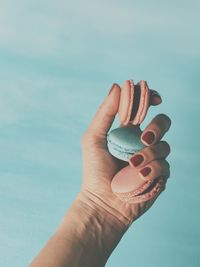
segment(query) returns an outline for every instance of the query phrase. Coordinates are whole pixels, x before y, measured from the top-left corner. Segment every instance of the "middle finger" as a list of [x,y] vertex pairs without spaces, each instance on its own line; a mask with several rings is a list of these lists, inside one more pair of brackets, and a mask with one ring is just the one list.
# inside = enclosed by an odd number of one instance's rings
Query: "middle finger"
[[170,148],[169,144],[165,141],[161,141],[157,143],[157,144],[146,147],[142,150],[132,156],[129,160],[129,164],[133,167],[141,167],[147,164],[156,159],[164,159],[168,156],[170,152]]

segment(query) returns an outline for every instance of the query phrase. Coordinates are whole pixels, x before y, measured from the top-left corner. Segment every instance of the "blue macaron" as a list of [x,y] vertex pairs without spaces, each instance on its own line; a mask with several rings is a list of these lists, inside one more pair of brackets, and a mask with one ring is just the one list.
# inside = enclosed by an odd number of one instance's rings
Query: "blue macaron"
[[129,160],[132,155],[145,147],[145,145],[141,142],[140,137],[142,133],[141,128],[137,125],[127,125],[114,129],[108,133],[107,138],[107,144],[109,152],[115,157],[124,161],[129,161]]

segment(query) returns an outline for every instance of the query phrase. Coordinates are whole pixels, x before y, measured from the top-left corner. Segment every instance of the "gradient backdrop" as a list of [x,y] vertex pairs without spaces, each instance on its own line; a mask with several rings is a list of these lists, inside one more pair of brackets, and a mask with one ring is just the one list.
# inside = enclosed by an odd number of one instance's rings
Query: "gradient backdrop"
[[[127,79],[132,78],[136,81],[143,79],[147,80],[151,88],[158,90],[163,98],[162,106],[151,108],[143,127],[157,114],[163,112],[172,118],[172,128],[165,138],[171,145],[172,150],[169,160],[171,164],[171,177],[168,182],[167,189],[160,197],[152,209],[132,225],[108,261],[107,267],[135,266],[142,267],[183,267],[187,266],[200,267],[200,200],[199,153],[200,145],[199,138],[200,134],[199,119],[200,103],[199,78],[200,54],[199,20],[200,1],[196,0],[185,1],[181,0],[166,1],[100,0],[70,1],[24,0],[18,1],[0,0],[0,267],[26,267],[53,233],[78,192],[81,184],[82,169],[80,142],[82,135],[114,81],[121,84]],[[119,125],[117,119],[113,126]]]

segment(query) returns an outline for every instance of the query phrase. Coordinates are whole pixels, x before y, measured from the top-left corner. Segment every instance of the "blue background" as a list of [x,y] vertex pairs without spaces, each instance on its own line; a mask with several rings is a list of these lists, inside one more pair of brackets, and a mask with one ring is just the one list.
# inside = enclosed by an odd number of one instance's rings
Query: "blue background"
[[[162,106],[151,108],[143,127],[158,113],[166,113],[172,118],[172,127],[165,137],[171,146],[172,151],[169,160],[171,167],[171,177],[168,182],[167,189],[160,197],[151,210],[132,225],[108,261],[107,267],[135,266],[148,267],[190,266],[197,267],[200,263],[200,223],[199,208],[200,202],[199,151],[200,147],[199,106],[200,93],[199,88],[200,78],[199,74],[200,56],[199,18],[200,0],[183,1],[140,1],[120,0],[52,1],[42,0],[18,1],[0,0],[0,200],[0,267],[26,267],[56,229],[66,211],[70,206],[80,188],[82,172],[81,151],[81,137],[114,81],[121,84],[127,79],[132,78],[136,81],[143,79],[148,81],[150,87],[159,91],[163,99]],[[117,119],[113,125],[118,125]]]

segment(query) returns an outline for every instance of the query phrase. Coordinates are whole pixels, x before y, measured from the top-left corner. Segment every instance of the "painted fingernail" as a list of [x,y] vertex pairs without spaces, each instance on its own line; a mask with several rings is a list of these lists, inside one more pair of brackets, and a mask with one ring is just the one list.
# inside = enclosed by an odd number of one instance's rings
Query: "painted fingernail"
[[139,166],[144,160],[144,157],[141,155],[134,155],[130,160],[131,164],[135,167]]
[[114,83],[111,88],[109,92],[108,91],[108,95],[110,95],[112,91],[113,91],[116,85],[115,83]]
[[145,141],[148,145],[152,144],[155,139],[155,136],[153,132],[151,131],[149,131],[145,133],[142,138],[144,142]]
[[140,171],[141,175],[144,177],[145,177],[150,174],[151,170],[151,168],[150,167],[146,167],[141,170]]

